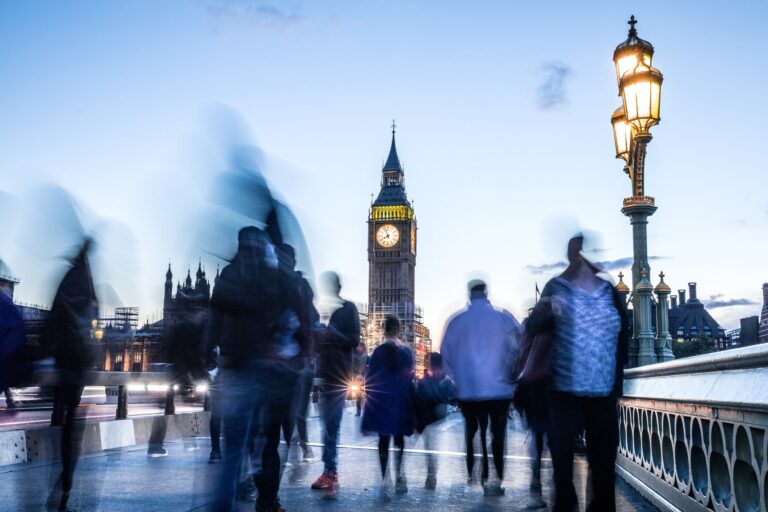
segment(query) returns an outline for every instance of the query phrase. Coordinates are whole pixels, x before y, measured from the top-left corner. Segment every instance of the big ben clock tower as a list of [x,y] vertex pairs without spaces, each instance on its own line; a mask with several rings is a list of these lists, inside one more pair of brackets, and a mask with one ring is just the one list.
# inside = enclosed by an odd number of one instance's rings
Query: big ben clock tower
[[424,351],[426,347],[418,345],[424,340],[429,341],[428,331],[421,322],[421,312],[415,305],[415,271],[417,247],[417,225],[412,206],[406,195],[403,170],[397,152],[395,140],[395,126],[393,122],[390,152],[382,170],[380,192],[370,208],[368,223],[369,299],[369,340],[374,344],[380,342],[380,332],[378,327],[386,314],[396,314],[403,323],[402,339],[409,343],[414,350],[418,369],[420,359],[418,351]]

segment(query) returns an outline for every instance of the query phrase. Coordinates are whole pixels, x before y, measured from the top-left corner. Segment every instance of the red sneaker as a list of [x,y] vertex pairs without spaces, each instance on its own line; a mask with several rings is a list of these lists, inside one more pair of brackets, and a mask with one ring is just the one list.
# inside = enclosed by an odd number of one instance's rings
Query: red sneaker
[[328,487],[323,490],[323,498],[330,500],[336,500],[338,493],[338,482],[334,480]]
[[311,489],[316,490],[324,490],[334,486],[338,484],[338,476],[336,472],[325,472],[311,485]]

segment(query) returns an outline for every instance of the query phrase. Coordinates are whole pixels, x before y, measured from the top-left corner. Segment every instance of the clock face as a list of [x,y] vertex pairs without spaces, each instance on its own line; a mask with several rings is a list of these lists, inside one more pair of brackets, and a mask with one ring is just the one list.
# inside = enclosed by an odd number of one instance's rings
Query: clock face
[[399,238],[399,231],[394,225],[386,224],[380,227],[379,227],[376,233],[376,240],[382,247],[389,248],[393,247],[398,242]]

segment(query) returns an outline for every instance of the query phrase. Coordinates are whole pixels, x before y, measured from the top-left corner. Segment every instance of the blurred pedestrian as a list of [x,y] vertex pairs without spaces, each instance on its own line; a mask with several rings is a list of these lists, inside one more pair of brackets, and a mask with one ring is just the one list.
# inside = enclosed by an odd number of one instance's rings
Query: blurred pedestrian
[[425,488],[432,490],[436,488],[437,464],[437,457],[433,451],[436,447],[437,426],[447,417],[449,402],[455,401],[456,393],[454,382],[444,373],[442,356],[436,352],[429,353],[428,363],[429,367],[424,377],[417,381],[415,397],[416,431],[421,434],[424,441],[424,446],[427,453],[427,475],[425,483]]
[[[31,375],[31,370],[26,360],[26,341],[24,321],[20,310],[13,302],[11,292],[11,283],[5,280],[0,280],[0,389],[5,396],[6,409],[14,409],[16,404],[9,386],[23,384]],[[0,268],[2,268],[2,261],[0,261]]]
[[209,363],[211,368],[209,371],[209,380],[207,397],[210,414],[209,428],[211,444],[211,451],[209,457],[209,463],[214,464],[220,462],[222,458],[220,441],[223,417],[222,404],[222,395],[218,378],[219,370],[220,348],[216,345],[211,349]]
[[[481,428],[481,445],[483,456],[482,484],[486,495],[503,495],[504,459],[507,419],[507,414],[514,390],[510,377],[519,345],[519,324],[512,314],[507,311],[494,308],[488,299],[486,283],[480,280],[473,280],[468,283],[470,303],[466,309],[455,316],[448,322],[441,346],[441,351],[448,375],[452,377],[456,385],[459,403],[465,420],[466,460],[469,481],[473,483],[474,453],[473,443],[476,432]],[[485,433],[489,419],[492,437],[491,446],[495,468],[495,478],[490,479]]]
[[74,470],[79,456],[83,430],[83,422],[75,423],[76,409],[80,403],[85,384],[85,372],[93,369],[95,362],[95,347],[92,341],[94,325],[98,317],[98,306],[88,256],[92,245],[90,239],[85,239],[73,259],[56,292],[54,300],[41,334],[41,344],[46,352],[53,354],[58,381],[54,390],[54,401],[51,424],[61,427],[61,450],[62,472],[49,497],[49,503],[55,502],[60,491],[59,510],[68,510],[68,502],[73,483]]
[[357,348],[353,360],[353,380],[350,387],[351,394],[356,403],[356,416],[361,416],[362,410],[362,406],[364,395],[364,381],[368,364],[368,354],[365,344],[360,343]]
[[[531,468],[531,480],[529,486],[529,497],[527,508],[532,509],[543,508],[547,506],[542,496],[541,473],[541,461],[545,445],[545,438],[549,440],[550,421],[549,384],[546,379],[532,381],[517,381],[515,391],[513,403],[526,423],[529,433],[528,439]],[[524,329],[523,344],[521,355],[531,353],[525,345],[534,343],[534,337]],[[525,329],[526,321],[523,325]]]
[[291,245],[283,243],[278,250],[279,265],[281,276],[289,293],[289,301],[290,311],[295,315],[297,324],[291,335],[292,347],[283,354],[287,364],[295,370],[294,395],[292,399],[292,407],[286,410],[282,422],[287,454],[290,455],[292,442],[294,438],[294,430],[298,430],[298,444],[302,450],[304,460],[314,456],[308,444],[306,424],[306,417],[309,398],[309,387],[314,374],[312,358],[314,335],[319,323],[319,316],[313,302],[314,295],[310,284],[296,268],[295,251]]
[[318,367],[318,375],[323,381],[322,416],[324,429],[323,434],[323,457],[324,471],[311,486],[312,489],[324,491],[325,497],[333,498],[337,495],[339,482],[337,449],[340,425],[344,409],[349,384],[352,374],[352,360],[354,352],[360,342],[360,321],[358,311],[354,303],[340,298],[341,284],[339,276],[334,272],[325,272],[320,277],[321,292],[329,311],[324,312],[330,316],[327,324],[317,343]]
[[586,431],[587,456],[592,477],[593,496],[587,511],[611,512],[615,510],[615,464],[618,441],[618,423],[617,400],[622,391],[623,368],[627,361],[630,330],[626,307],[613,286],[598,275],[600,271],[594,262],[595,247],[591,238],[578,234],[569,240],[567,253],[569,265],[563,273],[548,282],[527,323],[527,329],[533,335],[548,331],[553,333],[550,371],[551,375],[551,430],[550,449],[553,459],[555,491],[554,511],[571,512],[578,508],[577,497],[573,484],[573,462],[574,440],[583,426]]
[[211,300],[210,343],[220,346],[220,387],[224,403],[224,447],[213,509],[217,511],[231,511],[249,431],[255,427],[252,419],[261,416],[264,442],[260,455],[261,471],[253,477],[258,491],[256,511],[277,512],[284,510],[279,501],[280,466],[279,445],[282,419],[286,409],[290,408],[294,390],[295,373],[284,361],[285,348],[290,347],[290,291],[281,278],[276,255],[269,238],[264,231],[255,227],[247,227],[240,230],[238,237],[238,251],[231,263],[223,269],[216,283]]
[[[195,389],[199,383],[207,381],[209,377],[206,365],[209,356],[207,352],[207,336],[208,332],[207,317],[203,314],[208,308],[208,295],[183,290],[179,290],[176,295],[177,310],[172,324],[168,325],[163,338],[163,345],[165,353],[165,359],[170,365],[171,383],[166,391],[164,404],[164,414],[153,418],[151,433],[148,442],[147,455],[151,458],[166,457],[168,453],[164,445],[169,420],[175,413],[175,401],[177,394]],[[202,271],[198,268],[198,279]]]
[[413,358],[410,348],[398,339],[400,328],[400,320],[394,316],[387,316],[384,322],[384,342],[373,351],[365,384],[367,396],[362,423],[362,431],[377,433],[379,437],[378,449],[382,479],[379,496],[386,501],[391,497],[392,483],[388,470],[390,438],[394,439],[395,453],[395,490],[398,494],[407,493],[407,483],[403,467],[404,447],[404,437],[412,435],[414,428],[414,413],[413,396],[414,392],[413,371]]

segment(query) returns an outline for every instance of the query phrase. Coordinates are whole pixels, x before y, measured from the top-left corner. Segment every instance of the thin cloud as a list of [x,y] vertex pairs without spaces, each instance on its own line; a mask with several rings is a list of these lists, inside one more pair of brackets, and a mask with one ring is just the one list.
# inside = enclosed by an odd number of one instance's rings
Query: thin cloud
[[[633,261],[633,257],[627,257],[611,260],[599,261],[594,264],[604,271],[608,272],[629,267],[631,267]],[[533,274],[545,274],[563,270],[567,267],[567,263],[562,261],[559,262],[549,263],[538,265],[526,265],[524,269]],[[656,261],[666,259],[661,256],[650,256],[648,261]]]
[[539,265],[526,265],[525,269],[534,274],[543,274],[565,269],[567,267],[567,263],[563,262],[552,263]]
[[553,61],[542,65],[543,80],[537,89],[538,99],[538,105],[541,110],[548,110],[567,104],[567,91],[566,89],[567,81],[572,74],[571,68],[564,63]]
[[706,307],[709,309],[713,309],[729,307],[734,306],[749,306],[756,305],[759,303],[751,299],[741,298],[735,298],[737,299],[717,300],[711,300],[706,303]]
[[268,0],[211,0],[207,6],[207,13],[216,20],[224,20],[243,21],[275,28],[280,28],[296,24],[302,20],[297,7],[289,2],[281,3]]

